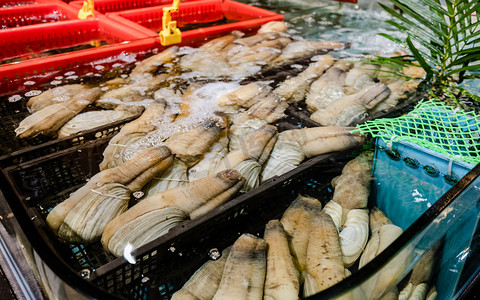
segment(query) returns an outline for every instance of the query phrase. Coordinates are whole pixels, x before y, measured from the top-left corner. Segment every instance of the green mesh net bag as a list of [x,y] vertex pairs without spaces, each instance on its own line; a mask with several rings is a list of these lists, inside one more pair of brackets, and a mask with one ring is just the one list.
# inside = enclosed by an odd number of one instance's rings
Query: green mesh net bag
[[358,125],[356,130],[364,134],[368,133],[377,138],[381,138],[386,144],[401,141],[407,141],[440,153],[454,160],[461,161],[476,165],[480,160],[480,117],[471,112],[467,112],[447,105],[442,102],[432,100],[420,101],[415,108],[407,114],[397,118],[389,119],[378,119],[365,122],[364,124]]

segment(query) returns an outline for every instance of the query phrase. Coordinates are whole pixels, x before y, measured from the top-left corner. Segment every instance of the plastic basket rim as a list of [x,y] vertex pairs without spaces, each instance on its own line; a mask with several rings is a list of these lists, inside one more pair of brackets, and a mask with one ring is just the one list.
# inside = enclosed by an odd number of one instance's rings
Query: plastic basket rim
[[[475,165],[463,161],[457,160],[452,159],[454,158],[450,158],[436,151],[419,145],[408,141],[398,140],[400,141],[396,141],[392,142],[392,148],[395,148],[395,145],[398,144],[405,146],[432,156],[441,160],[449,162],[452,161],[453,164],[456,164],[468,169],[472,169],[476,166]],[[377,145],[380,141],[384,143],[387,148],[388,146],[388,142],[385,142],[383,138],[379,137],[376,138],[376,143]]]

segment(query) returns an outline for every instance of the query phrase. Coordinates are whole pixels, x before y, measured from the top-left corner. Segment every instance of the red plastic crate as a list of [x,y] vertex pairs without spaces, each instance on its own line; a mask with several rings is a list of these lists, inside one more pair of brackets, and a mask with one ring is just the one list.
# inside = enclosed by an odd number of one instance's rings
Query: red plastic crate
[[92,41],[101,41],[109,45],[115,44],[126,41],[130,41],[148,37],[140,32],[129,30],[124,30],[121,25],[110,21],[105,18],[97,18],[99,19],[77,20],[65,21],[61,23],[56,23],[44,24],[20,28],[13,28],[0,31],[0,61],[17,58],[21,58],[21,61],[43,56],[46,51],[71,48],[82,45],[89,46]]
[[75,20],[58,23],[43,24],[29,27],[7,29],[0,31],[0,60],[4,60],[24,56],[34,58],[41,55],[42,52],[76,46],[84,44],[89,45],[91,41],[99,40],[104,41],[108,44],[113,44],[128,40],[135,40],[146,36],[139,33],[135,36],[129,31],[122,31],[109,23],[105,23],[100,19],[89,19],[87,20]]
[[[108,12],[116,12],[134,9],[149,7],[155,6],[172,4],[173,0],[94,0],[94,7],[96,12],[104,14]],[[78,11],[83,5],[84,0],[77,0],[69,3],[72,6]],[[187,2],[194,1],[196,0],[183,0],[180,2]]]
[[[79,38],[89,41],[84,34],[75,31],[79,28],[83,31],[87,30],[87,23],[90,27],[101,26],[101,32],[109,33],[112,38],[117,34],[129,42],[78,51],[46,57],[30,59],[22,62],[0,65],[0,95],[31,90],[33,86],[29,85],[32,81],[36,84],[49,83],[57,76],[62,76],[72,70],[79,76],[89,73],[98,71],[96,67],[101,66],[105,71],[123,63],[122,58],[132,55],[138,60],[151,54],[164,50],[157,33],[147,28],[119,16],[117,19],[121,22],[114,22],[113,13],[109,23],[103,15],[99,15],[97,20],[71,21],[61,22],[64,33],[60,35],[51,31],[57,23],[30,26],[29,30],[19,31],[16,38],[13,28],[0,31],[0,60],[6,54],[11,56],[25,53],[25,46],[29,44],[40,45],[40,41],[45,39],[55,47],[60,47],[58,43],[60,39],[70,44]],[[237,20],[235,23],[206,27],[182,32],[182,45],[199,46],[206,41],[235,30],[240,30],[247,33],[255,33],[262,24],[276,20],[283,20],[283,16],[269,11],[233,1],[208,0],[187,3],[182,3],[178,15],[181,24],[196,22],[212,22],[224,17],[228,19]],[[163,13],[163,6],[144,9],[125,11],[128,16],[134,16],[138,19],[144,18],[146,13],[152,11],[160,24]],[[34,32],[32,27],[45,29]],[[91,35],[101,34],[92,29]],[[140,37],[144,39],[131,41]]]
[[29,25],[46,23],[77,19],[78,12],[73,7],[61,2],[55,2],[51,3],[45,3],[22,6],[18,6],[3,8],[0,9],[0,28],[5,29]]
[[[172,20],[177,21],[177,26],[182,32],[182,45],[203,43],[206,39],[229,33],[234,30],[239,30],[246,33],[255,32],[262,25],[271,21],[279,21],[283,20],[283,16],[273,12],[238,2],[229,0],[203,0],[190,2],[180,4],[178,12],[171,14]],[[154,37],[158,37],[158,33],[162,28],[163,7],[168,5],[132,10],[106,14],[108,17],[137,30],[142,31],[147,35]],[[198,25],[202,27],[190,30],[183,28],[187,25]],[[226,24],[216,25],[210,23],[220,21],[224,19]]]
[[[101,15],[94,19],[80,20],[72,20],[60,22],[0,30],[0,60],[17,57],[24,56],[26,60],[0,65],[0,94],[6,94],[16,89],[29,88],[23,86],[23,81],[47,82],[54,73],[64,72],[73,68],[95,71],[94,67],[92,62],[104,60],[110,62],[115,60],[115,56],[150,51],[155,47],[155,40],[141,32],[133,30],[106,18],[105,16]],[[105,41],[107,45],[103,46],[57,54],[45,57],[34,57],[40,52],[55,49],[72,47],[80,45],[88,45],[95,40]],[[102,67],[109,68],[109,63],[104,63]]]

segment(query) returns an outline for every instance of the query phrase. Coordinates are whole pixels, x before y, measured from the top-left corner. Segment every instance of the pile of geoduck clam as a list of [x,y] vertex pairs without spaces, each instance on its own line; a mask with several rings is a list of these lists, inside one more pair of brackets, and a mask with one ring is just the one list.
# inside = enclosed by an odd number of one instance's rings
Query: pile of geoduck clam
[[[99,172],[67,199],[51,210],[47,217],[47,224],[62,241],[88,243],[101,242],[106,250],[116,256],[122,256],[126,246],[137,248],[157,238],[185,220],[197,218],[226,202],[239,192],[247,192],[268,179],[285,173],[297,167],[306,159],[322,154],[352,148],[362,144],[364,137],[352,132],[353,126],[370,115],[397,106],[418,83],[384,75],[382,67],[359,61],[353,62],[335,58],[327,52],[349,46],[341,41],[309,41],[287,34],[285,23],[272,22],[263,26],[255,35],[247,36],[237,32],[211,40],[199,48],[171,47],[138,63],[127,76],[115,78],[97,85],[73,84],[56,87],[30,99],[27,105],[32,114],[21,122],[16,130],[17,138],[30,138],[39,134],[63,137],[133,116],[139,117],[124,126],[110,141],[104,152]],[[269,256],[291,253],[294,260],[287,263],[292,295],[311,295],[348,276],[348,268],[364,253],[364,264],[386,247],[385,242],[367,254],[366,242],[382,232],[381,227],[392,222],[382,221],[374,226],[376,212],[370,213],[370,235],[365,198],[360,206],[349,206],[349,200],[333,200],[324,208],[313,200],[300,197],[287,211],[281,221],[273,221],[267,225],[265,240],[244,236],[231,249],[223,268],[227,273],[229,261],[251,248],[258,254],[245,254],[261,262],[265,281],[249,278],[258,293],[254,298],[268,298],[270,288],[276,291],[275,275],[269,275]],[[313,127],[279,130],[274,124],[286,117],[286,110],[292,107],[304,107]],[[328,267],[315,270],[308,264],[322,251],[312,250],[323,247],[326,251],[335,248],[335,254],[328,254]],[[364,166],[352,176],[364,190],[371,173],[358,174],[371,168],[371,158],[360,156]],[[214,295],[202,299],[232,299],[223,287],[231,284],[225,275],[217,282]],[[297,228],[288,221],[292,209],[300,209],[310,223]],[[327,235],[331,240],[303,237],[298,242],[302,250],[297,249],[296,235]],[[321,273],[328,269],[333,273],[326,281]],[[336,194],[341,185],[341,176],[334,184]],[[365,293],[376,293],[375,285]],[[244,266],[256,272],[257,266]],[[350,194],[358,192],[352,188],[347,188]],[[273,75],[260,78],[267,71]],[[132,205],[132,195],[139,199]],[[288,68],[291,72],[274,72]],[[414,68],[404,72],[419,72]],[[396,234],[384,233],[391,238]],[[312,230],[320,226],[323,231]],[[274,259],[283,264],[284,259]]]
[[[203,264],[173,296],[173,300],[188,299],[295,299],[312,296],[336,284],[367,264],[403,233],[402,229],[394,224],[377,208],[368,208],[373,157],[372,152],[364,152],[345,165],[340,175],[332,179],[331,185],[334,189],[333,197],[322,207],[322,202],[312,197],[300,195],[294,200],[279,219],[270,220],[265,227],[263,238],[246,232],[242,234],[231,246],[224,249],[220,258],[216,260],[210,260]],[[355,287],[345,291],[338,299],[436,299],[436,288],[431,282],[434,272],[435,262],[439,252],[440,243],[436,243],[419,261],[399,286],[395,285],[402,279],[414,257],[413,248],[409,245],[372,276]]]

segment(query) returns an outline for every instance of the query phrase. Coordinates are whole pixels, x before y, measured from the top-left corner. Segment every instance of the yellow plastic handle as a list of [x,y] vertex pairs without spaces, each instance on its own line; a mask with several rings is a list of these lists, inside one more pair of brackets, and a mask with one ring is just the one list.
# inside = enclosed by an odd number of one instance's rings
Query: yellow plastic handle
[[89,17],[95,17],[94,10],[94,4],[93,0],[87,0],[83,2],[83,5],[81,9],[79,10],[78,15],[78,19],[86,19]]
[[162,27],[162,31],[159,33],[160,37],[160,41],[163,46],[180,43],[181,41],[181,31],[177,27],[177,22],[171,20],[171,12],[178,12],[180,0],[174,0],[171,7],[163,7]]

